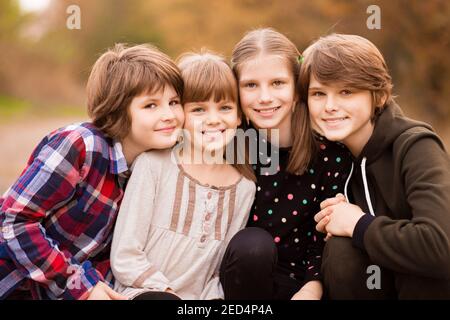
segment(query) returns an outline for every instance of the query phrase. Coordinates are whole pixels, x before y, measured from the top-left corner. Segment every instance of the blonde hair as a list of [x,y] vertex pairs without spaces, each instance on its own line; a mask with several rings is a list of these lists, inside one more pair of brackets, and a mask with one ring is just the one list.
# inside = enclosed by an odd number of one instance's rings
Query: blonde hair
[[[184,81],[184,93],[182,97],[182,103],[199,102],[208,101],[212,99],[216,102],[226,100],[237,104],[238,117],[241,118],[242,114],[238,99],[238,91],[237,82],[230,67],[222,56],[206,49],[202,49],[199,53],[191,52],[184,53],[177,59],[177,63],[181,71],[181,74]],[[242,164],[237,164],[237,158],[240,152],[236,138],[232,141],[234,149],[239,149],[234,153],[235,157],[233,165],[242,175],[251,180],[256,180],[250,165],[248,163]]]
[[93,67],[87,83],[87,103],[88,113],[93,123],[109,137],[121,140],[129,133],[131,126],[131,119],[128,112],[129,106],[134,97],[144,93],[152,94],[168,85],[172,87],[181,98],[183,91],[183,82],[179,69],[170,58],[155,47],[148,44],[129,46],[125,44],[117,44],[112,48],[102,54]]
[[393,84],[385,61],[382,55],[378,49],[373,43],[366,39],[356,35],[333,34],[320,38],[307,48],[304,52],[304,59],[301,66],[301,70],[299,78],[301,99],[307,105],[309,84],[312,76],[320,82],[324,84],[336,83],[362,90],[369,90],[372,94],[372,103],[373,107],[372,116],[372,121],[383,110],[385,105],[393,100],[392,92]]
[[[297,81],[300,70],[298,59],[300,54],[296,46],[284,35],[271,28],[262,28],[248,32],[236,45],[233,50],[231,64],[236,77],[240,78],[241,65],[261,55],[270,55],[277,56],[285,60],[292,74],[295,85],[295,90],[297,90]],[[294,109],[291,122],[293,143],[286,170],[290,173],[295,174],[301,174],[306,171],[309,164],[310,163],[317,148],[314,138],[309,119],[309,113],[306,107],[297,103]]]

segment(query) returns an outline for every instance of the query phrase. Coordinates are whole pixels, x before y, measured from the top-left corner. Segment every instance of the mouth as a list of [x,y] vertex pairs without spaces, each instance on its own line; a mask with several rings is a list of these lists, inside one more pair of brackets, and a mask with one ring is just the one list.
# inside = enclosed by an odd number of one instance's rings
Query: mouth
[[216,136],[220,135],[224,133],[226,129],[217,129],[215,130],[203,130],[202,133],[203,135],[210,136]]
[[335,117],[331,118],[323,118],[322,120],[327,124],[331,126],[335,126],[338,125],[344,121],[348,119],[348,117]]
[[202,133],[203,138],[208,142],[219,141],[223,141],[223,136],[226,130],[227,129],[216,129],[214,130],[205,130],[201,131]]
[[154,130],[157,132],[166,133],[172,133],[176,128],[176,126],[169,126],[171,127],[166,127]]
[[278,107],[271,108],[257,109],[253,108],[253,110],[262,116],[270,116],[274,114],[275,112],[281,108],[281,106],[276,106]]

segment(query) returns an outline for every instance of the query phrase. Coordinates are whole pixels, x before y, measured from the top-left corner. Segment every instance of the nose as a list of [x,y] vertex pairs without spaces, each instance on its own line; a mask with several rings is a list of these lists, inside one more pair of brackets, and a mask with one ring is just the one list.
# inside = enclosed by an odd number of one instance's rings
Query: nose
[[217,112],[215,111],[210,110],[208,113],[206,121],[207,124],[210,125],[216,124],[220,122],[220,118]]
[[262,104],[268,104],[272,103],[273,99],[271,93],[270,94],[270,89],[266,86],[261,86],[259,99],[259,103]]
[[172,109],[169,105],[165,105],[162,112],[161,120],[164,121],[170,121],[174,119],[175,119],[175,115]]
[[325,111],[328,112],[333,112],[337,110],[338,109],[337,104],[337,103],[336,99],[333,97],[334,96],[329,94],[325,103]]

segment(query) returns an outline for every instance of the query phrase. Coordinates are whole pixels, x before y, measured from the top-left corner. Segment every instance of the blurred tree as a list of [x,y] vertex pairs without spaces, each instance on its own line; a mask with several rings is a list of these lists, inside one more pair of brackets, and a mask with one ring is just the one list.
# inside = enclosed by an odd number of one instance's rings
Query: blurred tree
[[20,8],[16,0],[2,0],[0,3],[0,41],[2,42],[17,38],[18,34],[19,27],[22,23],[22,19],[20,13]]
[[[139,43],[152,42],[173,57],[187,50],[199,49],[204,46],[229,56],[234,45],[246,31],[259,27],[272,26],[292,39],[301,51],[317,37],[333,32],[358,34],[368,38],[378,46],[385,56],[394,78],[395,92],[405,109],[438,126],[445,126],[450,120],[450,62],[448,58],[450,33],[450,2],[443,0],[419,1],[393,0],[319,0],[315,1],[299,0],[227,0],[127,0],[64,0],[52,1],[50,9],[36,19],[45,22],[46,32],[37,40],[21,38],[20,30],[25,18],[20,12],[16,0],[1,0],[0,5],[0,46],[12,48],[6,51],[16,53],[10,63],[8,77],[14,73],[11,68],[16,68],[19,74],[30,76],[35,73],[34,81],[41,83],[43,74],[48,85],[58,87],[63,82],[75,81],[81,87],[87,77],[90,67],[100,53],[117,42]],[[73,4],[79,5],[81,10],[81,30],[66,29],[67,7]],[[381,30],[369,30],[366,25],[368,5],[377,4],[381,10]],[[71,98],[82,90],[60,90],[54,96],[60,94]],[[24,82],[16,78],[8,82],[8,90],[14,91],[11,86],[23,86]],[[5,74],[0,63],[0,91],[5,81]],[[49,65],[52,69],[49,74],[42,73]],[[33,65],[19,62],[33,59]],[[42,90],[42,94],[49,95],[50,90]],[[27,25],[31,17],[26,17]]]

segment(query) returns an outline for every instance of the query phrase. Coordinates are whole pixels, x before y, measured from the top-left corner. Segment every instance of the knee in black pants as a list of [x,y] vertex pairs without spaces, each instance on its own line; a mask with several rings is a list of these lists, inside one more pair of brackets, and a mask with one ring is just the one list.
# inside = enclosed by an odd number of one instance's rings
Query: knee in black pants
[[331,299],[389,299],[394,298],[394,282],[392,273],[385,269],[380,269],[380,280],[381,282],[380,289],[369,287],[367,282],[372,273],[368,272],[368,267],[373,264],[366,253],[352,245],[352,239],[344,237],[332,237],[327,242],[325,246],[322,258],[322,270],[324,286],[327,297]]
[[133,298],[133,300],[181,300],[179,297],[173,294],[167,292],[155,291],[149,291],[140,294]]
[[240,231],[231,239],[224,256],[221,266],[220,277],[225,293],[225,299],[270,299],[273,291],[273,275],[277,260],[277,250],[272,237],[267,231],[259,228],[250,227]]
[[405,299],[410,300],[428,300],[432,299],[437,300],[450,300],[450,281],[446,279],[435,279],[423,277],[409,275],[403,274],[396,274],[395,279],[396,288],[398,297],[401,300]]

